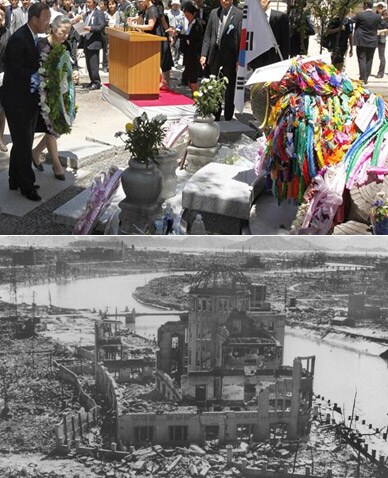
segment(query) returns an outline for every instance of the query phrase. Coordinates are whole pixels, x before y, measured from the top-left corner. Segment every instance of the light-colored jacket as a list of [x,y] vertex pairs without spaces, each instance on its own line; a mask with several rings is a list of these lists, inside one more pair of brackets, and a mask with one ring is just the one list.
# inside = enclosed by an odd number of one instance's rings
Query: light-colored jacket
[[11,35],[22,26],[26,23],[27,23],[24,13],[20,7],[19,7],[15,9],[14,9],[12,13],[10,25],[10,31]]

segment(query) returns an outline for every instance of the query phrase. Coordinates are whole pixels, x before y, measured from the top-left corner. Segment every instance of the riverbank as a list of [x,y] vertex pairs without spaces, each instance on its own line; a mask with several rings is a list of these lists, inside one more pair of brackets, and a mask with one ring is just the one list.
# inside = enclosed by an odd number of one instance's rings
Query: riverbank
[[290,335],[301,336],[307,336],[313,340],[317,341],[321,341],[328,344],[350,350],[374,356],[379,356],[387,351],[388,347],[388,339],[386,344],[380,342],[379,338],[374,339],[373,337],[362,334],[357,334],[354,328],[348,331],[340,330],[336,330],[332,328],[327,329],[312,325],[308,326],[292,323],[291,324],[287,323],[287,331]]
[[175,275],[157,278],[151,280],[145,285],[136,288],[132,295],[132,297],[140,303],[149,306],[155,307],[166,310],[188,310],[188,295],[184,288],[191,283],[192,278],[192,274],[183,274],[181,275]]

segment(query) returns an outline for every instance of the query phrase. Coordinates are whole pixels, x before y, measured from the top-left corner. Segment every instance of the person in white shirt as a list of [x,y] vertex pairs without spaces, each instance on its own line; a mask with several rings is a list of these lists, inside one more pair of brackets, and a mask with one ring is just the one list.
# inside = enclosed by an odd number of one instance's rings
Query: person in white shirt
[[[179,33],[184,27],[185,16],[184,15],[180,8],[181,5],[180,0],[171,0],[171,7],[169,11],[167,11],[167,15],[169,26]],[[176,66],[179,60],[180,54],[180,41],[178,37],[170,36],[170,42],[172,55],[175,66]]]

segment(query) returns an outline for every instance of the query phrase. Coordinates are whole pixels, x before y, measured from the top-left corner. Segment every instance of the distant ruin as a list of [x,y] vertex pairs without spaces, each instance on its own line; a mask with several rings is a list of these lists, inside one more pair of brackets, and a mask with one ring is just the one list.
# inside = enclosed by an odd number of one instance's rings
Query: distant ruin
[[242,272],[233,267],[217,264],[212,264],[195,275],[189,293],[189,311],[177,322],[168,322],[159,328],[156,370],[156,382],[158,390],[165,400],[177,402],[175,412],[143,413],[123,413],[118,415],[118,440],[122,443],[138,445],[152,442],[173,445],[188,443],[202,444],[207,440],[217,440],[221,443],[245,440],[257,441],[278,437],[294,439],[309,432],[312,400],[315,357],[296,357],[292,367],[283,366],[283,355],[285,316],[273,310],[266,300],[266,285],[252,284]]

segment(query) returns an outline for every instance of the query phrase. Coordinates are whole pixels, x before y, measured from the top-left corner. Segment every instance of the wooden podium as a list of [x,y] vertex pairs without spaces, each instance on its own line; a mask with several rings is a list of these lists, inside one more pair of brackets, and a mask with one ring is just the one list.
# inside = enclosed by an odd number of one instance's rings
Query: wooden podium
[[160,72],[160,58],[161,42],[166,40],[166,38],[142,32],[132,31],[124,31],[119,29],[109,28],[104,29],[109,36],[109,75],[110,87],[117,92],[129,99],[157,99],[159,96]]

